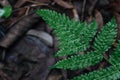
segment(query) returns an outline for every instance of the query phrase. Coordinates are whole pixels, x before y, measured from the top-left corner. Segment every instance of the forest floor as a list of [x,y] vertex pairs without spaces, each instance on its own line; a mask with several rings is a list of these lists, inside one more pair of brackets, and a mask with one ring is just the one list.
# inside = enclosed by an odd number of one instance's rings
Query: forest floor
[[113,16],[116,18],[118,26],[118,34],[117,39],[119,39],[120,37],[120,0],[0,0],[0,7],[2,8],[9,5],[12,6],[12,12],[10,16],[6,18],[1,16],[0,21],[0,39],[1,37],[0,46],[0,80],[65,80],[73,77],[80,74],[91,71],[97,68],[101,68],[108,64],[104,61],[99,64],[99,65],[83,70],[72,71],[68,70],[54,69],[50,70],[49,67],[56,63],[59,59],[52,56],[59,50],[57,46],[58,46],[59,41],[57,41],[57,37],[53,33],[53,29],[50,28],[42,19],[42,18],[37,15],[36,14],[36,10],[39,9],[47,9],[54,10],[60,13],[64,13],[72,19],[73,18],[76,20],[81,22],[86,21],[89,23],[94,19],[96,20],[99,26],[99,30],[109,21],[110,21]]

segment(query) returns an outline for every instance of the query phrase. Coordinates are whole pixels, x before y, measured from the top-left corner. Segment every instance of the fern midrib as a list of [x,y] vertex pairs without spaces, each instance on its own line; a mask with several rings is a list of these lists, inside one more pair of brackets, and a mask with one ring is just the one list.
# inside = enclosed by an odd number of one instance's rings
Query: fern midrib
[[[113,73],[100,77],[96,79],[93,80],[101,80],[106,77],[111,75],[112,74],[117,73],[114,71]],[[120,72],[119,71],[119,73],[120,73]]]
[[[93,58],[98,57],[102,56],[100,55],[102,54],[95,54],[94,56],[92,52],[92,56],[90,56],[86,58],[87,57],[85,57],[81,59],[78,60],[84,60],[82,59],[86,60],[87,59],[91,59],[91,57]],[[85,54],[81,55],[75,56],[68,58],[69,59],[75,57],[81,56],[85,56]],[[89,54],[91,53],[86,53]],[[96,55],[96,56],[95,57],[95,55]]]
[[[111,64],[116,70],[120,75],[120,72],[118,68],[116,67],[117,63],[116,65],[111,63],[109,60],[110,59],[108,59],[104,56],[103,56],[105,60]],[[103,76],[103,78],[107,76],[107,75],[105,76]],[[118,47],[119,47],[119,46],[118,45]],[[115,50],[115,52],[116,52],[116,51]],[[114,53],[114,52],[113,51],[113,53]],[[111,57],[111,59],[112,59],[112,58]],[[108,75],[108,76],[109,76],[110,75]],[[99,79],[99,78],[98,77],[98,79]]]

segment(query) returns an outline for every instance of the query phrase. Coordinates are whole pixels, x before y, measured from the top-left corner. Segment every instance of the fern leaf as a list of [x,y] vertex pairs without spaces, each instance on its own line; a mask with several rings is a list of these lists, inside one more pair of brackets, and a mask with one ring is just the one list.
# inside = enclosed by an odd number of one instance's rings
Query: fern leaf
[[115,39],[117,32],[117,25],[114,17],[113,19],[104,26],[100,32],[95,40],[93,48],[97,51],[100,51],[102,53],[106,51],[110,48],[112,44],[115,40]]
[[117,67],[118,71],[120,68],[120,40],[118,44],[118,45],[114,52],[111,54],[109,59],[110,63],[116,67]]
[[87,74],[76,77],[70,80],[118,80],[116,79],[120,78],[120,74],[119,71],[118,71],[112,66],[109,67],[95,71],[91,72]]
[[[58,40],[61,42],[59,43],[63,45],[60,45],[61,50],[57,52],[59,53],[55,54],[58,56],[62,56],[69,55],[67,53],[71,54],[79,52],[86,50],[89,46],[89,42],[93,39],[92,38],[95,34],[97,30],[97,25],[96,21],[94,21],[89,25],[87,26],[89,27],[84,26],[85,29],[82,31],[78,33],[80,34],[72,35],[72,33],[68,39],[68,35],[67,37],[64,37],[69,41]],[[76,32],[77,31],[73,32],[76,33]],[[84,22],[83,24],[85,24]],[[79,37],[76,37],[77,36]]]
[[[92,40],[95,35],[97,31],[97,25],[96,21],[93,21],[91,24],[87,25],[86,22],[82,23],[76,22],[78,21],[71,20],[64,14],[60,14],[54,11],[48,10],[38,10],[37,12],[50,26],[54,29],[54,33],[57,35],[58,39],[60,42],[59,47],[60,49],[56,55],[57,56],[65,56],[70,55],[84,51],[90,46],[89,42]],[[101,61],[103,58],[103,56],[101,54],[107,51],[115,40],[115,39],[117,32],[117,25],[115,19],[113,18],[98,34],[93,45],[94,51],[88,52],[87,54],[79,55],[72,56],[67,59],[62,60],[56,63],[53,67],[54,68],[70,69],[73,70],[86,68],[94,65]],[[111,66],[106,68],[91,72],[88,74],[82,75],[78,77],[73,78],[72,80],[115,80],[119,78],[120,78],[120,73],[117,69],[120,69],[120,58],[119,60],[120,54],[120,41],[118,46],[110,57],[109,62],[114,66]],[[117,65],[117,68],[116,67]]]
[[87,67],[92,66],[99,62],[103,59],[103,56],[102,55],[98,55],[98,53],[94,52],[90,52],[88,53],[83,55],[73,56],[67,59],[63,60],[60,61],[56,63],[53,67],[54,68],[67,69],[75,70],[76,69],[82,69]]
[[[58,51],[59,52],[55,55],[58,56],[64,56],[69,55],[82,51],[86,50],[89,46],[89,41],[91,41],[93,36],[95,35],[97,27],[97,25],[96,21],[93,21],[87,28],[86,22],[81,24],[79,22],[72,20],[71,20],[66,16],[63,14],[63,15],[58,13],[54,11],[48,10],[38,10],[37,13],[51,26],[54,30],[55,28],[55,31],[60,42],[59,47],[62,50]],[[85,33],[87,34],[84,34]]]

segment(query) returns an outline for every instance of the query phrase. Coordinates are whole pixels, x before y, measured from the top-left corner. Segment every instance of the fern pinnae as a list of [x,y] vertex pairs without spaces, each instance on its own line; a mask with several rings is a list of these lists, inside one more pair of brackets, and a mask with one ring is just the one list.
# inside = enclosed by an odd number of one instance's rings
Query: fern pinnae
[[[67,29],[71,32],[67,34],[70,34],[68,35],[64,35],[60,38],[65,38],[61,40],[58,41],[60,41],[60,45],[58,46],[62,49],[61,50],[57,52],[56,56],[62,56],[71,55],[78,52],[79,48],[75,45],[80,43],[80,31],[81,33],[84,28],[85,26],[86,28],[85,24],[86,26],[86,23],[82,24],[78,24],[78,22],[74,21],[71,22],[70,20],[69,25],[69,29]],[[75,25],[79,26],[81,29],[75,29]]]
[[[115,19],[112,19],[111,22],[110,22],[106,25],[105,26],[97,36],[97,37],[94,44],[95,52],[96,50],[99,54],[103,53],[109,49],[112,44],[115,40],[116,34],[117,34],[117,30],[116,28],[117,26],[115,22]],[[73,80],[117,80],[115,79],[120,78],[120,73],[117,69],[115,64],[111,67],[113,68],[115,72],[114,71],[111,75],[112,70],[108,70],[112,68],[110,67],[104,69],[89,73],[90,74],[83,75],[79,77],[74,78]],[[120,48],[120,43],[117,48],[113,54],[114,56],[111,56],[110,61],[113,63],[111,64],[116,63],[114,62],[118,63],[120,62],[115,62],[117,61],[116,60],[115,55],[115,53],[117,57],[118,55],[117,56],[117,51],[119,54]],[[106,74],[103,75],[105,76],[98,74],[102,71],[104,71],[105,69],[106,73]],[[94,74],[96,74],[100,77],[98,79],[97,75],[95,78]],[[119,59],[119,61],[120,61],[120,60],[119,57],[116,58]],[[119,75],[118,77],[116,76]],[[93,76],[92,78],[90,77]],[[85,77],[82,77],[83,76]]]
[[111,46],[115,40],[115,39],[117,32],[117,27],[115,19],[113,18],[112,20],[105,25],[99,33],[96,39],[95,40],[93,48],[98,51],[103,51],[100,53],[102,53],[108,50]]
[[95,71],[91,72],[90,73],[79,76],[72,79],[70,80],[118,80],[116,79],[120,78],[120,73],[112,66],[109,67]]
[[[81,44],[88,47],[86,47],[87,49],[89,47],[90,40],[91,41],[95,35],[97,31],[98,26],[96,21],[94,19],[93,22],[87,26],[87,27],[83,33],[81,35],[82,38],[79,40],[81,40],[79,46]],[[86,50],[86,49],[82,49],[85,50]]]
[[120,39],[116,48],[113,53],[111,53],[109,60],[109,62],[113,65],[119,70],[120,70]]
[[81,55],[73,56],[67,59],[63,60],[62,60],[58,62],[54,65],[54,68],[67,69],[75,70],[76,69],[82,69],[87,67],[92,66],[96,64],[102,60],[103,58],[103,56],[99,55],[95,52],[91,51],[93,52],[90,52],[86,54]]
[[[96,21],[93,21],[92,23],[88,25],[88,27],[85,26],[85,25],[86,23],[81,24],[80,28],[82,26],[84,26],[84,28],[80,31],[82,32],[78,32],[81,30],[77,31],[77,30],[72,30],[75,32],[72,34],[76,34],[72,37],[70,37],[70,41],[66,42],[67,43],[63,42],[63,44],[61,48],[65,47],[63,48],[65,48],[63,51],[62,48],[59,52],[58,50],[58,54],[55,55],[60,56],[64,56],[79,52],[86,50],[89,46],[89,42],[93,39],[92,38],[96,33],[97,29],[97,25]],[[69,52],[68,52],[65,50],[69,48],[70,49]],[[70,47],[70,45],[71,46],[71,50]],[[68,53],[69,53],[70,54],[66,54]],[[64,53],[65,51],[66,53]],[[77,32],[77,35],[76,33]]]

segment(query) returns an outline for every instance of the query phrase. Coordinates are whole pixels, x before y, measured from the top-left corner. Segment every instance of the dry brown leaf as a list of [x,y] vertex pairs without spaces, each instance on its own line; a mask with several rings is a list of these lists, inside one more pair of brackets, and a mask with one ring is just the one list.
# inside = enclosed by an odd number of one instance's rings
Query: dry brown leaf
[[11,45],[21,36],[31,28],[33,24],[34,24],[39,21],[39,16],[35,14],[31,14],[31,15],[26,16],[17,23],[18,24],[13,25],[13,26],[8,32],[5,37],[1,40],[0,45],[1,46],[5,48],[7,48]]
[[103,26],[103,18],[101,13],[97,10],[95,12],[95,18],[98,24],[99,28],[98,27],[99,31]]
[[117,38],[120,39],[120,14],[116,13],[115,12],[116,21],[117,19],[118,30],[118,34]]
[[17,8],[18,8],[24,4],[27,0],[18,0],[14,7]]
[[65,8],[71,9],[72,7],[73,9],[73,5],[69,4],[66,2],[62,0],[54,0],[54,2],[55,2],[59,5]]

